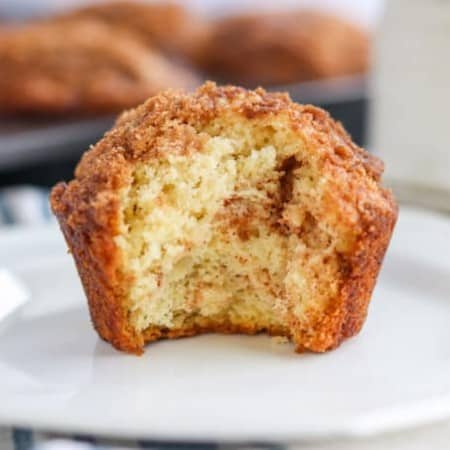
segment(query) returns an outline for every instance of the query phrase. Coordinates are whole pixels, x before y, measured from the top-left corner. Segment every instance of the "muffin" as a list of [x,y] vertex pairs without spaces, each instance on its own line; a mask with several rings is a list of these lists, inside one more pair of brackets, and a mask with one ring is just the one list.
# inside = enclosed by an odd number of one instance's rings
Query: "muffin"
[[77,9],[55,19],[58,20],[69,20],[81,18],[88,18],[102,21],[108,24],[121,27],[139,35],[146,43],[163,51],[180,56],[190,51],[191,47],[204,32],[207,26],[200,16],[196,15],[179,4],[173,3],[151,3],[139,1],[118,1],[114,0]]
[[138,105],[149,96],[170,87],[187,88],[195,83],[195,77],[188,71],[172,63],[156,51],[150,49],[133,35],[100,22],[91,20],[75,20],[65,23],[51,23],[33,24],[1,29],[0,34],[0,113],[42,113],[47,114],[70,113],[87,113],[91,114],[121,111],[125,108]]
[[252,334],[262,332],[291,339],[298,351],[322,352],[334,348],[343,340],[359,331],[365,319],[369,301],[397,216],[397,208],[391,193],[380,185],[383,163],[353,143],[340,124],[319,108],[292,103],[288,95],[207,83],[192,94],[169,90],[149,99],[142,105],[123,114],[111,131],[85,154],[77,167],[74,180],[56,185],[51,192],[51,204],[77,266],[88,300],[93,323],[100,336],[120,350],[141,354],[145,343],[162,338],[174,338],[208,332]]
[[210,75],[232,82],[242,83],[249,86],[281,84],[366,73],[369,63],[369,39],[367,34],[356,26],[335,16],[315,11],[302,10],[268,14],[264,13],[231,17],[220,20],[212,27],[210,34],[197,49],[194,59],[198,65]]

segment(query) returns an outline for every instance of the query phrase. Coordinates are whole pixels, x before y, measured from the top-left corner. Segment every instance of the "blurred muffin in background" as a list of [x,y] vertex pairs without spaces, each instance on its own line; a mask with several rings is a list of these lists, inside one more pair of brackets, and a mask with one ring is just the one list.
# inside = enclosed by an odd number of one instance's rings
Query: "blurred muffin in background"
[[314,11],[302,10],[295,11],[233,16],[219,20],[212,26],[209,36],[197,47],[194,57],[195,63],[210,75],[229,82],[239,83],[249,86],[282,84],[364,73],[369,67],[369,36],[356,26],[332,15]]
[[172,63],[157,51],[151,49],[133,34],[119,28],[94,20],[76,19],[68,21],[24,25],[12,28],[5,28],[0,31],[0,112],[5,113],[45,114],[72,113],[96,114],[117,112],[140,103],[149,96],[167,88],[189,88],[194,86],[197,80],[191,72]]
[[118,1],[114,0],[76,9],[55,19],[58,20],[67,20],[83,18],[91,18],[124,28],[138,34],[149,44],[165,52],[182,57],[186,54],[190,54],[192,46],[196,45],[197,40],[203,37],[207,28],[207,22],[179,4],[171,3],[148,3],[137,1]]

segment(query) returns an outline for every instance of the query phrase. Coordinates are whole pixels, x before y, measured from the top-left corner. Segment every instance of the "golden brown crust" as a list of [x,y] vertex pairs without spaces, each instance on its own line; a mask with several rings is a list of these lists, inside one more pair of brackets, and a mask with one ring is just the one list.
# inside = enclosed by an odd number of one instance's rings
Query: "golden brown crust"
[[0,30],[0,112],[17,113],[94,113],[115,112],[135,105],[143,101],[149,96],[169,87],[181,87],[188,88],[196,83],[195,77],[191,73],[172,64],[156,51],[150,49],[138,39],[134,35],[100,22],[91,20],[75,20],[65,23],[47,23],[26,25]]
[[[325,351],[335,348],[346,338],[356,335],[362,327],[366,318],[369,304],[376,280],[396,222],[398,211],[395,201],[390,191],[385,191],[381,194],[385,197],[385,208],[369,210],[361,209],[361,219],[358,225],[362,231],[351,252],[341,255],[340,265],[341,277],[339,293],[320,317],[315,322],[315,326],[311,329],[304,331],[294,325],[293,329],[298,329],[299,333],[293,336],[293,340],[297,343],[297,351],[311,350],[316,351]],[[298,319],[294,318],[294,323]]]
[[365,73],[369,63],[369,39],[366,33],[354,25],[346,22],[338,17],[314,11],[303,10],[279,13],[242,15],[220,20],[211,27],[210,36],[199,45],[194,59],[208,73],[229,82],[239,82],[249,86],[279,84]]
[[236,334],[254,335],[263,332],[271,336],[290,336],[286,329],[278,328],[258,328],[253,324],[239,325],[225,324],[211,320],[205,319],[201,325],[197,324],[193,324],[190,326],[177,329],[166,329],[158,327],[151,327],[146,329],[143,334],[145,343],[150,343],[162,339],[175,339],[209,333]]
[[[137,335],[130,327],[123,305],[122,286],[124,282],[117,270],[119,254],[113,241],[113,236],[117,226],[117,199],[111,194],[105,191],[103,195],[92,201],[89,187],[74,183],[69,186],[61,182],[52,190],[51,201],[54,212],[58,218],[65,238],[73,255],[88,301],[93,324],[101,337],[110,342],[116,347],[129,352],[141,353],[140,349],[144,342],[141,336]],[[112,190],[116,188],[115,183],[121,183],[121,175],[117,175],[117,180],[110,182],[105,180],[105,184]]]
[[[145,104],[122,115],[113,129],[94,147],[84,155],[76,171],[76,178],[68,184],[59,184],[52,190],[51,203],[77,264],[87,295],[93,322],[100,335],[119,349],[140,353],[144,343],[161,337],[175,337],[209,331],[254,333],[260,331],[251,322],[239,328],[217,324],[212,321],[190,326],[180,330],[151,329],[141,334],[133,332],[128,322],[126,292],[129,281],[119,272],[120,252],[112,238],[118,234],[118,190],[130,183],[130,173],[136,161],[157,158],[159,151],[192,152],[199,148],[202,137],[194,132],[194,125],[205,124],[223,114],[237,114],[252,120],[281,115],[313,151],[323,170],[335,182],[321,200],[316,219],[334,217],[333,227],[343,232],[351,230],[356,238],[350,248],[340,254],[340,276],[338,293],[325,312],[305,311],[306,316],[310,315],[307,328],[292,314],[288,330],[268,330],[291,337],[299,350],[323,351],[336,347],[344,339],[358,332],[364,322],[371,293],[397,217],[397,208],[390,192],[382,188],[379,183],[382,167],[379,160],[355,145],[341,126],[332,120],[326,112],[311,106],[292,103],[287,95],[268,93],[261,89],[250,91],[234,87],[217,87],[212,83],[208,83],[191,95],[168,91],[148,100]],[[180,126],[174,126],[174,117]]]

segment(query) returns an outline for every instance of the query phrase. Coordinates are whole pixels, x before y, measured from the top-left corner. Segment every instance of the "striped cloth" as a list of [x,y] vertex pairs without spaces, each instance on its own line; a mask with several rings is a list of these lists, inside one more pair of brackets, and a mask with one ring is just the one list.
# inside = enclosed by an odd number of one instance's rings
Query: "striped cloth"
[[132,441],[103,438],[91,436],[70,435],[66,434],[34,431],[29,429],[17,428],[0,428],[0,450],[129,450],[136,449],[159,450],[273,450],[284,450],[283,446],[269,444],[247,445],[223,445],[212,443],[191,443],[148,441]]
[[136,449],[159,450],[273,450],[284,450],[284,447],[270,444],[246,445],[239,446],[235,445],[223,445],[212,443],[190,443],[150,441],[131,441],[102,438],[91,436],[84,436],[41,432],[20,428],[0,428],[0,450],[129,450]]
[[48,199],[48,190],[43,188],[36,188],[28,186],[20,186],[0,189],[0,226],[19,224],[27,225],[40,224],[54,220],[50,211]]

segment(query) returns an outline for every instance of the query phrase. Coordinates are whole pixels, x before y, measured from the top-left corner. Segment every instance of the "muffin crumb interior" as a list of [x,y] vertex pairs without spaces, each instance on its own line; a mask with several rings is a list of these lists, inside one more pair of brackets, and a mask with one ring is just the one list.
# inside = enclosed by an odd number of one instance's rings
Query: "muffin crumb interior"
[[131,323],[140,332],[152,327],[158,327],[170,330],[205,325],[246,327],[252,323],[252,332],[269,331],[273,334],[289,335],[290,321],[302,322],[305,299],[309,309],[323,309],[326,301],[336,295],[338,290],[339,254],[347,245],[344,235],[336,235],[326,222],[315,220],[313,204],[321,199],[321,188],[327,181],[316,165],[314,157],[282,117],[266,121],[237,120],[233,115],[224,115],[195,130],[203,145],[194,153],[170,152],[136,164],[130,185],[121,190],[120,231],[115,240],[123,255],[122,274],[132,279],[128,297],[128,312]]

